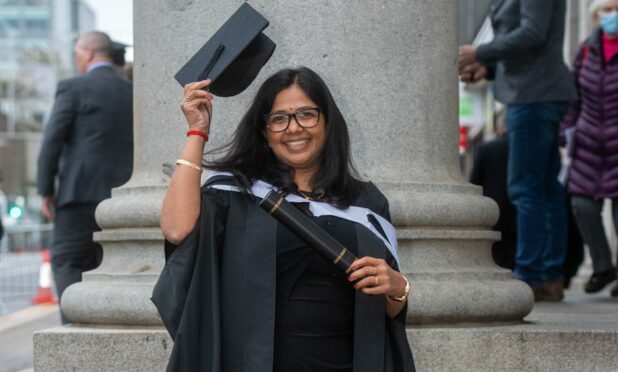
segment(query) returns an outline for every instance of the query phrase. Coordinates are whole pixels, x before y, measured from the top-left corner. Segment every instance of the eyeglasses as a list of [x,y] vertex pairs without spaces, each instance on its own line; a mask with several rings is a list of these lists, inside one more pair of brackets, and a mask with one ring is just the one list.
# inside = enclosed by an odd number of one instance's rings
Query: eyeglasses
[[290,123],[292,116],[301,128],[311,128],[318,125],[321,111],[319,107],[308,107],[306,108],[302,108],[292,113],[284,113],[278,112],[264,115],[267,129],[273,132],[281,132],[286,130]]

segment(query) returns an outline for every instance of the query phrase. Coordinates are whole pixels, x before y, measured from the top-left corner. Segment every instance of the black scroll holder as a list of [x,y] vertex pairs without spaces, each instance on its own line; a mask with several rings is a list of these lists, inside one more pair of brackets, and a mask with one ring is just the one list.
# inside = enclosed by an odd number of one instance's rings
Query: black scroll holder
[[352,263],[358,258],[340,243],[320,227],[311,219],[301,211],[290,203],[285,200],[284,196],[272,189],[259,203],[260,206],[277,220],[289,229],[309,245],[345,272],[349,274]]

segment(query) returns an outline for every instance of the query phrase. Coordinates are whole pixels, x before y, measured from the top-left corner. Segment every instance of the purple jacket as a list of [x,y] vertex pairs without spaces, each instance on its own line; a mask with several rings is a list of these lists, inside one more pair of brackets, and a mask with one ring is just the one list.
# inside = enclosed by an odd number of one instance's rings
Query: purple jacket
[[601,30],[596,30],[581,46],[574,62],[574,74],[579,95],[579,99],[573,102],[563,120],[561,128],[562,132],[569,127],[576,127],[575,139],[568,185],[568,192],[573,195],[586,196],[596,198],[613,198],[618,197],[618,55],[614,55],[612,59],[606,65],[603,59],[601,41]]

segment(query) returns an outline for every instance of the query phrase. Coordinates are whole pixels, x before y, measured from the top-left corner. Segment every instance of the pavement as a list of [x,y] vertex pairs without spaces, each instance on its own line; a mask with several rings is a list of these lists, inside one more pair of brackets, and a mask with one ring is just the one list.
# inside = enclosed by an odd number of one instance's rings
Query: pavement
[[4,316],[0,316],[0,372],[21,372],[32,371],[33,365],[33,344],[32,335],[36,331],[58,326],[60,325],[60,317],[58,305],[37,305]]
[[577,329],[602,330],[609,331],[618,331],[618,297],[610,297],[610,289],[616,284],[614,282],[601,292],[594,294],[586,294],[580,289],[569,290],[565,292],[565,299],[561,302],[540,302],[536,304],[531,314],[526,317],[524,321],[537,324],[541,323],[546,327],[566,330]]
[[[609,287],[600,293],[591,295],[586,294],[580,289],[567,290],[564,301],[556,303],[546,302],[537,303],[532,312],[525,320],[526,325],[522,325],[518,327],[532,327],[536,324],[542,324],[548,328],[565,330],[587,328],[585,329],[618,330],[618,298],[612,298],[609,294]],[[0,372],[21,372],[32,371],[33,353],[32,335],[35,331],[60,326],[60,318],[58,305],[38,305],[4,316],[0,316]]]

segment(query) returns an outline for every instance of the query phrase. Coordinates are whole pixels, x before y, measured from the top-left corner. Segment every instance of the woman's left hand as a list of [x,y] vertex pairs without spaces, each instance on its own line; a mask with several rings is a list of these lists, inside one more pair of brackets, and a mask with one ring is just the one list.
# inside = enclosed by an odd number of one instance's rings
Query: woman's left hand
[[357,283],[353,286],[368,295],[378,295],[382,294],[394,297],[399,297],[403,295],[405,291],[406,283],[401,273],[395,270],[388,265],[385,260],[367,256],[355,261],[351,266],[352,270],[348,278],[349,281]]

